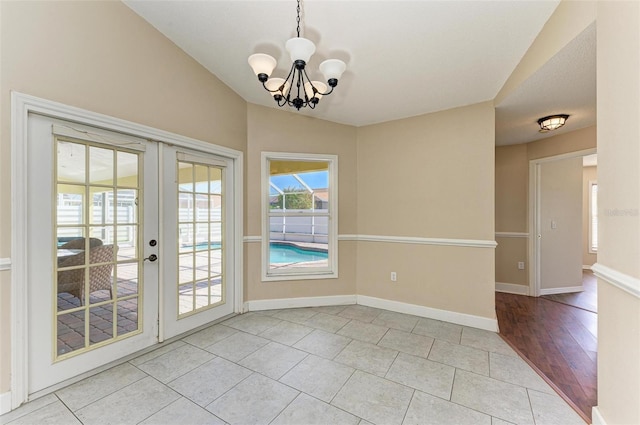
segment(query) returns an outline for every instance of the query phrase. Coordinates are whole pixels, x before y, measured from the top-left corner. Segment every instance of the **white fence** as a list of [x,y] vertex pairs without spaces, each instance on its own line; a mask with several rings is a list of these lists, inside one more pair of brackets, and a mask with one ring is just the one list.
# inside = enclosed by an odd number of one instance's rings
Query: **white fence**
[[[328,217],[325,215],[319,216],[309,214],[310,210],[286,210],[287,213],[300,213],[300,215],[292,216],[272,216],[269,218],[270,224],[270,240],[321,243],[328,244]],[[270,213],[281,213],[285,211],[280,209],[271,209]],[[314,210],[315,213],[325,214],[329,211],[324,210]]]

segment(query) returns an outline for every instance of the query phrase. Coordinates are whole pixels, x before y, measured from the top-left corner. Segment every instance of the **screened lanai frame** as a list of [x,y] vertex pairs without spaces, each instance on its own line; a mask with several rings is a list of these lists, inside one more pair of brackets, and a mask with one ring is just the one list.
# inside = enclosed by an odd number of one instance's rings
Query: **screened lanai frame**
[[[335,155],[270,152],[262,152],[262,281],[338,278],[337,214],[338,210],[338,159]],[[287,264],[273,264],[272,249],[276,251],[285,250],[285,255],[300,253],[311,256],[309,261],[300,260]],[[327,170],[327,188],[313,188],[305,178],[304,173]],[[311,206],[307,208],[287,208],[286,196],[308,194],[311,198]],[[272,183],[271,176],[289,176],[298,186],[294,188]],[[298,221],[297,232],[288,232],[286,225],[287,218]],[[309,231],[300,231],[301,226],[300,222],[306,220]],[[314,253],[324,257],[320,260]],[[322,198],[315,195],[322,193]]]

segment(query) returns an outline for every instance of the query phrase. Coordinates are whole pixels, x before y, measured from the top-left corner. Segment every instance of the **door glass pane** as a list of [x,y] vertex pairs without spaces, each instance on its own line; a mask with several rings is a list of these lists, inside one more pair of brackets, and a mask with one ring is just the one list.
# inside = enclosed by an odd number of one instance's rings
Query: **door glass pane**
[[57,186],[57,210],[58,224],[66,226],[73,225],[79,225],[84,224],[85,217],[83,212],[84,210],[85,186],[81,185],[59,184]]
[[58,140],[57,147],[57,171],[58,181],[67,182],[75,182],[84,184],[86,179],[86,161],[85,157],[86,153],[86,148],[85,144],[69,142],[68,141]]
[[117,332],[118,336],[124,336],[128,334],[136,333],[140,327],[139,316],[138,311],[139,311],[138,307],[139,297],[131,297],[117,303],[117,316],[116,314]]
[[89,330],[90,344],[96,344],[113,338],[113,304],[106,304],[99,306],[90,308],[89,316],[90,326]]
[[127,296],[138,294],[139,290],[138,269],[138,263],[126,263],[122,264],[118,264],[116,272],[117,296],[120,298]]
[[114,223],[115,211],[114,192],[112,188],[96,187],[90,187],[92,203],[90,214],[90,224],[107,224]]
[[79,353],[89,350],[94,346],[107,344],[141,329],[138,314],[139,283],[141,279],[140,257],[137,252],[140,225],[138,211],[141,188],[137,169],[142,153],[128,151],[115,147],[59,138],[56,142],[58,155],[55,179],[57,183],[55,216],[57,256],[55,276],[57,356]]
[[114,166],[114,149],[102,148],[91,146],[89,149],[89,167],[90,183],[110,186],[113,184]]
[[224,172],[222,168],[206,164],[178,161],[179,180],[177,197],[179,222],[178,255],[179,272],[178,279],[178,312],[180,317],[224,302],[222,262],[221,256],[224,249],[223,221],[222,212],[224,197],[222,192]]

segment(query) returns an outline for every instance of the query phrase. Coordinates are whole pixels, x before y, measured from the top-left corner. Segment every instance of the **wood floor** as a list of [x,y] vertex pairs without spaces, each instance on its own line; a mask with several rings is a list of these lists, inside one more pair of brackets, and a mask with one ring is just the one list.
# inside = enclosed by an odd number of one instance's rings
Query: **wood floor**
[[570,305],[590,311],[597,314],[597,280],[591,271],[583,271],[583,284],[584,292],[579,292],[562,294],[544,295],[542,298]]
[[530,364],[546,377],[551,384],[564,395],[566,400],[591,424],[591,408],[597,404],[597,314],[583,309],[541,298],[501,293],[496,293],[496,310],[501,335],[509,344],[528,360]]

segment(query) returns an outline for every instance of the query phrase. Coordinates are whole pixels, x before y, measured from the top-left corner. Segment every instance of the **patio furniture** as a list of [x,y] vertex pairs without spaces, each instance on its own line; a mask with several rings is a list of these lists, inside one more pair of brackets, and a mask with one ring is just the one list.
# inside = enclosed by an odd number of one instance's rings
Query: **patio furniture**
[[[59,249],[85,249],[85,237],[79,237],[81,238],[74,239],[67,242],[60,246]],[[90,248],[98,247],[103,245],[103,240],[96,238],[90,238],[89,245],[90,243]]]
[[[108,290],[112,299],[113,285],[113,279],[112,275],[114,256],[118,249],[117,245],[114,252],[114,245],[104,245],[93,248],[89,250],[89,294],[101,290]],[[69,270],[60,270],[57,275],[58,293],[68,293],[76,297],[80,300],[81,305],[84,305],[85,267],[81,267]],[[85,251],[62,259],[58,265],[58,269],[63,268],[85,265]],[[105,263],[100,265],[94,266],[91,265]]]

